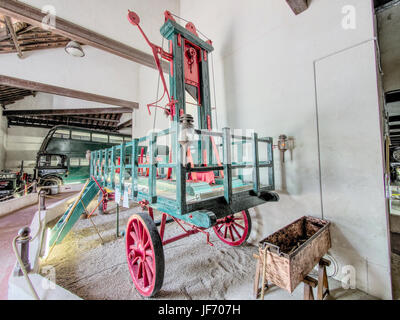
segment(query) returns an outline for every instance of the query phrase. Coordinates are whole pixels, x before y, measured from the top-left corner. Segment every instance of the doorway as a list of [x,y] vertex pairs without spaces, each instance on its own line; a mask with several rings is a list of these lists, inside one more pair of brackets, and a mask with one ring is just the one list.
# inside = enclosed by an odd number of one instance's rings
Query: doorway
[[383,127],[385,146],[386,166],[386,188],[388,199],[390,236],[391,258],[391,266],[393,293],[393,299],[400,300],[400,188],[400,32],[400,0],[393,0],[391,1],[377,1],[381,4],[375,9],[378,42],[379,48],[379,58],[381,77],[381,86],[384,103],[383,114]]

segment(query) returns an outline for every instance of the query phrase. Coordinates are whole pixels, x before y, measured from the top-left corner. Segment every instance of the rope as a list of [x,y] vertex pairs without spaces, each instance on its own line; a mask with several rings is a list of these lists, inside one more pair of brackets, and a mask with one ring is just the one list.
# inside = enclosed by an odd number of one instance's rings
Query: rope
[[[156,98],[157,104],[159,101],[159,92],[160,86],[161,74],[159,74],[157,88],[157,94]],[[155,108],[153,124],[153,131],[155,130],[157,115],[158,108]],[[164,37],[162,37],[162,44],[161,46],[163,50],[164,48]],[[164,98],[165,93],[165,91],[163,96]],[[162,99],[161,97],[160,101]]]
[[215,82],[214,64],[214,57],[213,52],[211,52],[211,56],[212,72],[213,86],[214,98],[214,102],[215,118],[216,128],[218,131],[219,127],[218,123],[217,108],[216,89]]
[[25,278],[28,284],[30,290],[35,300],[40,300],[40,299],[37,293],[34,288],[32,283],[28,275],[27,271],[21,258],[16,247],[16,241],[20,238],[23,240],[26,240],[26,238],[21,237],[18,234],[13,240],[12,245],[15,255]]
[[[189,21],[183,18],[172,13],[171,14],[171,15],[188,23],[192,21]],[[210,38],[208,37],[198,29],[195,30],[204,37],[207,39],[205,40],[210,40]]]
[[[27,237],[22,237],[18,235],[13,239],[12,243],[12,247],[15,255],[17,259],[19,265],[23,273],[25,279],[28,284],[28,286],[35,300],[40,300],[39,296],[34,288],[32,283],[28,275],[28,273],[26,269],[19,253],[16,246],[16,242],[18,239],[25,240],[29,238]],[[40,199],[38,202],[38,213],[39,227],[37,232],[34,236],[29,239],[29,242],[31,242],[37,238],[40,234],[43,226],[43,222],[42,222],[41,218]],[[47,195],[44,196],[47,198],[57,198],[59,197],[54,197]],[[32,183],[31,186],[33,185]]]
[[[25,191],[26,190],[16,191],[22,188],[22,186],[19,186],[21,187],[16,188],[13,194],[2,198],[0,200],[3,201],[7,201],[7,200],[15,198],[15,196],[19,194],[20,193],[24,193]],[[28,185],[27,190],[31,189],[33,187],[34,183],[30,183],[32,184]],[[24,187],[25,189],[25,186]]]

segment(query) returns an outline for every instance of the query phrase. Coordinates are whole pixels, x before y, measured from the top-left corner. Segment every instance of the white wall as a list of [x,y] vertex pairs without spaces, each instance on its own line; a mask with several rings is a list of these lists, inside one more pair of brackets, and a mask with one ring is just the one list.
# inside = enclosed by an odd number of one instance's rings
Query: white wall
[[[263,217],[257,221],[261,231],[256,237],[260,239],[304,215],[311,215],[328,219],[333,222],[332,233],[333,247],[331,253],[341,266],[352,265],[356,267],[358,288],[381,298],[391,298],[390,273],[383,177],[383,171],[375,54],[372,3],[365,0],[312,0],[308,10],[298,16],[294,15],[285,1],[273,0],[269,1],[249,0],[244,7],[237,1],[221,0],[217,2],[209,0],[204,1],[184,0],[181,4],[181,16],[191,21],[205,34],[213,40],[215,51],[215,60],[218,116],[221,127],[227,125],[232,128],[254,129],[262,136],[274,136],[275,142],[280,133],[295,137],[296,146],[292,159],[286,154],[286,189],[282,190],[280,163],[276,162],[276,182],[281,198],[280,202],[256,207],[256,217]],[[353,5],[356,11],[356,29],[346,30],[342,27],[343,14],[342,10],[345,5]],[[317,129],[317,119],[320,123],[319,135]],[[344,276],[339,269],[337,278]],[[279,156],[277,152],[274,159],[279,162]],[[317,117],[317,108],[322,113]],[[330,59],[324,57],[332,55]]]
[[[139,103],[141,107],[135,112],[134,127],[134,133],[135,137],[142,137],[149,134],[152,129],[159,130],[167,129],[169,126],[169,117],[167,117],[162,109],[151,107],[150,109],[151,115],[148,111],[147,105],[155,102],[162,97],[164,90],[160,79],[159,82],[159,74],[156,70],[143,66],[139,67],[139,78],[138,82],[139,92]],[[164,107],[168,102],[167,96],[157,104]],[[169,80],[168,75],[165,74],[165,78],[169,90]]]
[[36,128],[12,127],[8,128],[6,150],[6,157],[5,166],[6,168],[14,171],[19,169],[22,161],[24,161],[24,171],[32,174],[35,166],[36,155],[39,150],[45,136],[46,136],[48,129]]

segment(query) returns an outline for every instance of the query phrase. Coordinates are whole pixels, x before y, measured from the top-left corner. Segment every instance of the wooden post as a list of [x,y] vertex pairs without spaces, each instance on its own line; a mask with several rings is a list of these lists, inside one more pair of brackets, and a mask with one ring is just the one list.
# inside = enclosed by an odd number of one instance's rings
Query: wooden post
[[[257,261],[256,271],[254,285],[253,290],[256,300],[260,295],[262,300],[264,299],[265,291],[265,289],[268,289],[268,281],[265,277],[265,269],[264,264],[265,262],[263,257],[265,252],[260,250],[262,249],[259,249],[260,253],[259,255],[253,253],[253,257],[258,260]],[[261,289],[259,288],[260,282],[260,275],[262,280],[261,283]],[[262,271],[263,275],[261,276]],[[265,253],[266,255],[266,250]]]
[[327,274],[326,269],[326,267],[330,265],[332,263],[330,261],[322,258],[319,263],[318,268],[318,290],[317,299],[319,300],[323,300],[329,293],[329,287]]
[[303,281],[304,285],[304,300],[314,300],[313,288],[317,287],[318,283],[318,281],[317,280],[312,278],[313,277],[306,276]]
[[11,21],[10,17],[6,16],[4,17],[6,25],[6,26],[9,32],[15,47],[18,53],[18,57],[23,59],[23,55],[21,49],[19,45],[18,38],[15,31],[14,27]]

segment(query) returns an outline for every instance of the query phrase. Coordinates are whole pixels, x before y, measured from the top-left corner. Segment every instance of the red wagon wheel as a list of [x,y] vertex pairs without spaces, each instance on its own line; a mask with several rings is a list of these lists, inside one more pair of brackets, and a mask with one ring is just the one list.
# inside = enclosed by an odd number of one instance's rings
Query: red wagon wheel
[[248,238],[250,234],[251,230],[251,218],[247,209],[240,212],[230,216],[224,218],[217,221],[217,224],[213,227],[214,231],[220,240],[227,244],[231,246],[239,246],[243,244]]
[[142,296],[151,297],[155,295],[162,287],[164,276],[164,256],[162,244],[157,228],[152,219],[146,214],[142,214],[138,213],[131,216],[127,224],[126,237],[126,252],[128,265],[132,279],[136,288]]

